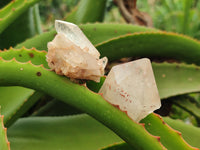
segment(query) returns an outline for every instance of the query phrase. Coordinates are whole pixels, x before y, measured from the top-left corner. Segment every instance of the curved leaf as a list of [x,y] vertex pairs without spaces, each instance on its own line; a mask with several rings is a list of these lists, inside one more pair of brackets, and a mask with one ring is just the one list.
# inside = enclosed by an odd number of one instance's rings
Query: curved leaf
[[35,4],[34,8],[33,6],[33,11],[34,25],[35,30],[36,34],[41,34],[42,32],[41,23],[40,18],[39,5],[37,4]]
[[37,5],[36,5],[30,8],[22,14],[11,24],[0,34],[0,49],[3,49],[8,48],[12,46],[14,46],[19,43],[22,42],[28,38],[29,38],[37,34],[38,34],[38,30],[40,29],[40,25],[37,24],[37,20],[39,20],[39,16],[35,14],[40,13],[37,11]]
[[[86,87],[75,84],[71,82],[65,77],[56,75],[54,72],[46,70],[41,66],[35,66],[30,63],[20,63],[15,60],[5,61],[1,59],[0,62],[0,70],[3,70],[0,73],[0,85],[18,85],[23,86],[45,92],[45,93],[65,102],[83,111],[88,113],[111,129],[122,138],[127,142],[134,148],[153,149],[153,148],[160,149],[164,149],[160,142],[156,138],[151,135],[140,125],[134,122],[124,113],[117,109],[106,101],[99,95],[88,90]],[[145,146],[143,143],[144,139],[146,142]],[[15,74],[15,76],[12,75]]]
[[[200,77],[200,67],[195,65],[191,65],[182,63],[154,63],[153,61],[152,66],[159,93],[161,99],[164,99],[175,96],[180,95],[196,92],[200,92],[200,83],[199,85],[200,80],[199,75]],[[92,90],[96,92],[98,92],[100,88],[103,83],[105,78],[102,78],[100,83],[96,83],[92,81],[87,81],[87,87]]]
[[200,150],[199,138],[200,140],[200,128],[192,126],[193,125],[188,125],[183,122],[180,120],[174,120],[170,118],[166,117],[163,117],[164,121],[168,124],[173,128],[176,130],[180,131],[183,137],[187,142],[193,146],[198,147]]
[[[43,96],[43,94],[38,92],[34,93],[34,90],[29,89],[21,87],[0,87],[0,94],[1,96],[0,103],[2,110],[2,114],[5,116],[4,121],[6,125],[6,126],[10,126],[13,122],[26,112],[29,108],[33,106],[34,103],[38,101],[41,96]],[[46,52],[39,51],[33,50],[22,49],[18,50],[11,49],[8,51],[0,51],[0,57],[4,58],[6,60],[10,60],[14,58],[18,61],[22,62],[26,62],[30,61],[36,65],[40,65],[42,64],[47,67],[48,67],[47,63],[45,59]]]
[[[161,143],[168,149],[197,149],[193,147],[192,147],[187,143],[184,140],[179,132],[173,129],[164,122],[160,116],[152,113],[142,120],[141,122],[145,123],[145,128],[152,134],[156,136],[159,136],[160,138]],[[178,143],[180,144],[177,144]]]
[[[29,89],[22,89],[24,90],[20,93],[18,93],[12,92],[12,94],[9,88],[10,95],[13,95],[13,97],[17,96],[17,94],[21,94],[19,97],[21,98],[20,101],[16,101],[19,100],[15,98],[11,99],[13,100],[13,107],[8,107],[11,105],[7,103],[10,103],[10,101],[6,103],[9,106],[5,107],[7,113],[7,109],[6,109],[7,107],[9,111],[10,110],[10,113],[15,113],[8,116],[6,117],[10,117],[9,118],[6,123],[6,127],[8,127],[12,125],[15,121],[28,111],[43,95],[44,97],[44,94],[40,92],[36,92],[32,91],[35,93],[31,95],[26,99],[24,98],[23,100],[23,96],[25,96],[24,91],[27,90],[31,90]],[[20,107],[18,105],[18,109],[16,104],[21,104]],[[9,109],[13,108],[13,110],[12,110]],[[17,110],[14,110],[15,109],[17,108]],[[16,88],[13,89],[16,90]],[[15,103],[15,107],[14,105]]]
[[94,22],[100,21],[99,22],[103,21],[105,9],[106,8],[106,4],[107,0],[100,0],[96,1],[92,0],[81,0],[78,6],[75,10],[73,10],[72,14],[69,14],[72,16],[66,17],[67,22],[68,21],[70,21],[77,24],[83,23]]
[[4,116],[4,122],[6,123],[13,119],[13,118],[27,100],[34,92],[34,90],[28,89],[21,87],[0,87],[0,93],[1,97],[0,99],[1,111]]
[[[184,80],[192,75],[193,75],[193,80],[195,79],[195,81],[198,80],[199,68],[199,67],[193,65],[177,64],[169,64],[165,63],[161,65],[162,64],[155,64],[154,62],[153,66],[155,73],[156,81],[161,84],[161,88],[159,85],[159,89],[175,88],[174,90],[174,94],[182,94],[179,92],[181,91],[188,92],[192,92],[188,90],[194,89],[192,88],[194,84],[198,91],[199,87],[197,83],[196,87],[194,83],[191,84],[191,78],[188,83]],[[170,131],[170,128],[164,126],[160,126],[161,129],[165,134],[158,132],[159,133],[154,132],[154,128],[149,129],[149,132],[154,133],[152,134],[161,136],[162,141],[164,144],[166,140],[167,142],[168,143],[164,145],[168,148],[168,144],[175,148],[175,145],[169,143],[180,140],[179,142],[180,146],[179,148],[186,148],[184,147],[188,145],[183,142],[180,142],[183,140],[179,137],[181,136],[176,136],[176,131],[172,136],[171,134],[167,134],[168,132],[166,131]],[[154,119],[147,119],[147,123],[144,118],[144,120],[146,124],[150,124],[149,120],[154,122],[152,123],[156,123],[155,127],[156,125],[163,124],[161,119],[159,118],[154,117]],[[1,52],[6,54],[8,55],[1,55],[4,56],[11,56],[10,59],[14,56],[10,55],[14,52],[17,57],[21,52],[20,50],[14,51],[15,50],[11,51]],[[182,79],[177,81],[180,83],[180,82],[188,86],[184,86],[180,84],[178,84],[175,82],[176,80],[177,74],[180,79],[179,75],[184,75]],[[29,58],[28,54],[30,50],[22,50],[24,56],[28,56],[26,57]],[[41,59],[45,59],[45,56],[46,52],[40,52],[38,53],[42,56]],[[168,96],[172,96],[173,94],[172,92],[167,92]],[[38,55],[36,50],[31,50],[33,51],[34,51],[36,57]],[[162,87],[162,83],[166,83],[167,84]],[[166,96],[164,91],[162,96],[162,97]],[[188,89],[184,89],[183,87],[188,87]],[[20,57],[20,59],[25,59],[22,57]],[[178,86],[179,87],[176,87],[176,83]],[[168,80],[164,82],[163,80]],[[196,75],[195,77],[194,75],[195,73]],[[176,148],[178,147],[176,144]],[[173,129],[172,132],[174,132]],[[174,139],[178,138],[177,139],[177,140]],[[40,58],[38,61],[39,62]],[[171,93],[172,95],[169,94]]]
[[30,7],[34,5],[35,4],[41,0],[12,0],[11,2],[1,9],[0,10],[0,33],[2,33],[2,31],[8,27],[14,20],[24,12]]
[[9,50],[0,51],[0,57],[1,57],[5,60],[10,60],[14,58],[18,61],[21,62],[29,62],[29,61],[35,65],[42,65],[46,68],[49,69],[48,64],[46,60],[46,56],[47,52],[45,51],[39,51],[35,49],[28,49],[24,48],[18,49],[14,49],[10,48]]
[[[199,92],[200,90],[199,81],[200,69],[198,66],[192,65],[181,64],[173,63],[162,63],[160,64],[158,63],[154,63],[152,64],[157,85],[161,99],[162,99],[174,96],[193,92]],[[0,52],[0,56],[4,59],[6,60],[10,60],[14,58],[18,61],[23,62],[27,62],[30,60],[33,64],[37,65],[41,65],[43,64],[45,68],[49,68],[47,63],[45,59],[46,52],[44,51],[38,51],[34,49],[30,50],[23,48],[18,50],[12,49],[8,51],[4,51]],[[87,86],[91,89],[97,93],[102,84],[104,79],[102,77],[102,81],[98,84],[91,81],[87,81]]]
[[10,143],[8,142],[7,135],[7,130],[8,129],[4,128],[3,120],[3,116],[1,114],[0,117],[0,149],[3,150],[10,150]]
[[194,116],[196,120],[198,125],[200,125],[200,106],[198,102],[192,97],[188,96],[177,96],[179,97],[170,98],[173,100],[173,104],[174,104],[179,107],[183,109],[184,110],[189,113],[189,114]]
[[159,94],[162,99],[178,95],[185,94],[193,92],[199,92],[200,90],[200,83],[199,85],[200,80],[199,75],[200,77],[200,68],[199,66],[183,64],[173,63],[174,64],[166,63],[159,64],[154,63],[152,64],[156,81],[159,92]]
[[189,37],[180,35],[179,34],[164,32],[145,32],[143,33],[137,33],[114,38],[105,42],[96,45],[96,47],[100,52],[102,56],[107,56],[110,61],[118,59],[124,57],[131,57],[129,56],[138,57],[144,57],[159,58],[161,57],[167,59],[169,58],[187,62],[192,63],[200,64],[200,59],[199,61],[200,53],[200,42]]
[[119,137],[110,130],[94,119],[86,115],[74,115],[76,116],[60,117],[32,117],[20,119],[11,127],[8,130],[8,138],[12,144],[11,145],[11,149],[16,150],[52,150],[63,149],[76,150],[80,149],[87,150],[96,150],[102,147],[114,142],[118,142],[123,141]]
[[[78,25],[93,44],[97,44],[115,37],[122,35],[138,32],[147,31],[158,31],[155,29],[151,28],[147,28],[139,26],[135,26],[126,24],[110,24],[94,23],[96,24],[92,24]],[[15,48],[22,48],[24,45],[26,48],[30,48],[35,47],[36,49],[43,50],[47,50],[47,43],[52,40],[56,34],[56,31],[54,30],[47,32],[40,35],[38,35],[30,39],[29,39],[22,43],[18,44]]]
[[113,146],[108,146],[104,148],[100,149],[103,150],[131,150],[133,149],[129,146],[131,145],[127,145],[129,144],[122,142],[124,143],[119,143],[111,145]]
[[70,115],[81,114],[82,112],[80,110],[76,109],[73,107],[72,107],[61,101],[55,100],[53,100],[51,101],[42,107],[32,115],[35,116],[66,116]]
[[[199,140],[200,138],[200,128],[195,127],[191,125],[188,125],[183,122],[180,120],[175,120],[168,117],[163,117],[164,121],[168,124],[173,128],[177,130],[178,131],[177,134],[181,134],[186,141],[190,144],[195,147],[200,148]],[[119,143],[121,144],[116,144],[103,149],[108,150],[128,150],[132,148],[127,144],[125,143]],[[154,119],[156,119],[155,117]],[[177,142],[176,140],[175,142]],[[160,131],[160,128],[159,129]]]

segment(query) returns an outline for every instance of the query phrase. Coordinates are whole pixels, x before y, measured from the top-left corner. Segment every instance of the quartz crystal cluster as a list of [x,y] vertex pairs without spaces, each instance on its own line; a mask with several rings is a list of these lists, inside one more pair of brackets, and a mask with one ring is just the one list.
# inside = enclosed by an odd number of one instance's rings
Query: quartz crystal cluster
[[79,27],[74,24],[67,22],[56,20],[55,22],[55,26],[57,33],[56,37],[52,41],[48,43],[48,49],[47,60],[49,67],[53,70],[58,74],[67,76],[71,78],[78,79],[84,79],[93,80],[97,82],[101,81],[100,80],[100,77],[104,75],[104,69],[107,63],[107,58],[105,57],[101,59],[99,59],[100,55],[96,48],[95,48],[83,33],[80,29]]
[[102,93],[104,98],[109,102],[114,105],[119,107],[119,109],[127,113],[128,116],[135,121],[138,122],[145,117],[150,113],[157,109],[161,106],[161,104],[153,72],[150,60],[146,58],[145,58],[134,61],[115,66],[112,68],[105,81],[99,92],[100,93]]

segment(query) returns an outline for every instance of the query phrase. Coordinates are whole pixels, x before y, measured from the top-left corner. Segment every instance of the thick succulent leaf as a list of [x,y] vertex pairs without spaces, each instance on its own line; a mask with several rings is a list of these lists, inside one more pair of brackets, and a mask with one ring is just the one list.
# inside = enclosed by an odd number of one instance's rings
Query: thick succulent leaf
[[[195,147],[200,148],[199,140],[200,138],[200,128],[196,127],[195,127],[192,125],[188,125],[183,122],[184,121],[179,120],[175,120],[168,117],[163,117],[164,121],[174,129],[178,131],[177,133],[180,132],[184,139],[191,145]],[[128,150],[132,148],[127,144],[125,143],[121,143],[119,144],[115,144],[111,146],[107,146],[109,147],[102,149],[109,150]],[[160,131],[160,128],[157,128],[157,130],[159,129]]]
[[[12,123],[22,115],[31,107],[36,103],[43,94],[39,92],[34,93],[34,90],[29,89],[21,87],[0,87],[0,96],[1,94],[0,104],[2,109],[2,113],[5,117],[4,116],[4,121],[7,127],[8,126],[12,124]],[[16,60],[22,62],[26,62],[30,61],[36,65],[41,65],[41,63],[48,67],[48,66],[44,58],[45,58],[46,53],[37,51],[33,49],[34,50],[29,50],[25,49],[17,50],[10,49],[9,51],[0,51],[0,57],[4,58],[6,60],[11,60],[12,58],[16,58]]]
[[35,4],[34,8],[33,6],[33,11],[34,25],[35,30],[36,34],[41,34],[42,32],[41,22],[40,18],[39,5],[37,4]]
[[87,150],[96,150],[109,144],[122,141],[119,137],[110,130],[94,119],[87,115],[73,115],[75,116],[61,117],[32,117],[20,119],[11,127],[8,130],[8,138],[11,143],[11,149],[16,150],[50,150],[63,149],[76,150],[80,149]]
[[28,89],[21,87],[0,87],[0,93],[1,97],[0,99],[1,111],[4,116],[4,122],[6,123],[10,120],[14,119],[13,118],[27,100],[34,92],[34,90]]
[[[96,23],[94,24],[89,24],[81,25],[79,26],[85,34],[93,44],[97,44],[115,37],[122,35],[138,32],[149,31],[158,31],[155,29],[151,28],[147,28],[139,26],[135,26],[126,24],[106,24]],[[26,42],[21,43],[14,48],[20,48],[24,46],[27,48],[31,48],[34,47],[40,50],[47,50],[47,43],[52,40],[56,34],[56,31],[54,30],[47,32],[40,35],[38,35],[32,38],[25,41]]]
[[86,82],[86,86],[93,91],[97,93],[98,93],[106,78],[105,76],[100,78],[100,82],[99,83],[92,81],[88,81]]
[[29,62],[29,61],[35,65],[42,65],[46,68],[49,69],[48,64],[46,60],[46,56],[47,52],[45,51],[39,51],[35,49],[25,49],[27,48],[15,49],[11,48],[8,50],[0,51],[0,57],[1,57],[5,60],[10,60],[14,58],[18,61],[21,62]]
[[96,47],[100,52],[102,56],[107,56],[110,61],[118,59],[124,57],[131,57],[129,56],[138,57],[143,57],[172,59],[172,58],[177,60],[189,62],[187,63],[193,63],[200,64],[200,42],[196,40],[189,37],[178,34],[165,32],[144,32],[142,33],[137,33],[118,37],[96,45]]
[[199,102],[192,97],[188,96],[177,96],[179,97],[170,98],[173,100],[173,104],[174,104],[179,107],[183,109],[190,114],[194,116],[199,126],[200,124],[200,107]]
[[0,49],[9,48],[10,46],[14,46],[19,43],[37,34],[39,29],[40,29],[40,25],[37,24],[37,23],[39,19],[39,16],[36,14],[40,12],[37,11],[38,8],[36,4],[35,6],[34,6],[30,8],[25,12],[21,15],[12,23],[0,34]]
[[[152,31],[154,29],[141,27],[126,25],[121,25],[117,26],[112,24],[108,25],[99,24],[99,26],[96,24],[92,25],[84,25],[80,26],[83,30],[86,35],[97,48],[103,56],[107,56],[110,61],[118,59],[124,57],[132,57],[130,56],[138,57],[147,57],[156,58],[154,57],[160,58],[160,57],[168,59],[173,59],[185,61],[190,63],[194,63],[199,64],[198,58],[200,49],[200,42],[189,37],[178,34],[173,33],[161,32],[162,31],[156,32],[148,32],[134,33],[142,30],[148,30]],[[22,43],[17,46],[19,48],[23,46],[30,48],[31,47],[36,47],[39,49],[47,49],[46,45],[48,41],[52,40],[55,34],[55,30],[47,33],[35,37]],[[134,34],[127,34],[127,32],[133,33]],[[118,36],[122,34],[124,36]],[[112,38],[116,36],[118,38]],[[178,55],[174,55],[175,52]]]
[[[122,138],[127,142],[134,148],[152,149],[154,148],[159,149],[163,149],[163,147],[156,137],[149,134],[141,125],[136,123],[130,119],[127,115],[116,108],[103,99],[101,95],[92,92],[85,87],[71,82],[70,80],[65,77],[56,75],[54,72],[45,69],[41,66],[35,66],[29,62],[30,63],[22,63],[18,62],[14,59],[10,61],[6,61],[2,59],[0,61],[0,70],[4,70],[0,74],[0,85],[17,85],[24,86],[28,88],[32,88],[44,92],[49,95],[65,102],[72,106],[73,106],[89,114],[104,124],[111,129]],[[144,140],[147,141],[145,145],[143,143]],[[12,75],[15,74],[15,76]]]
[[58,100],[53,100],[51,101],[42,107],[37,111],[34,114],[33,112],[33,116],[62,116],[73,115],[83,113],[80,110],[76,109],[75,108],[70,106],[63,102]]
[[200,150],[200,145],[199,141],[200,137],[200,128],[196,127],[195,127],[192,125],[188,125],[183,122],[180,120],[174,120],[168,117],[165,117],[163,118],[166,123],[170,125],[170,126],[176,130],[180,131],[183,137],[187,142],[193,146],[199,148]]
[[10,150],[10,143],[8,142],[7,135],[7,130],[8,129],[4,128],[3,120],[3,116],[1,114],[0,117],[0,149],[3,150]]
[[81,0],[78,6],[75,10],[73,10],[72,14],[69,14],[72,16],[66,17],[66,20],[77,24],[83,23],[94,22],[99,22],[103,21],[105,9],[106,7],[106,0],[100,0],[96,1],[92,0]]
[[[11,77],[10,73],[3,72],[2,77],[6,76],[6,78],[0,78],[3,84],[7,84],[12,83],[23,85],[29,87],[36,88],[45,92],[50,95],[66,102],[90,114],[99,120],[112,129],[133,147],[138,148],[140,140],[139,140],[138,136],[143,136],[142,141],[148,136],[132,121],[123,113],[118,110],[103,100],[98,95],[94,93],[90,93],[87,89],[78,85],[70,83],[66,78],[59,76],[55,75],[55,73],[42,69],[42,67],[34,67],[31,63],[26,64],[22,64],[18,63],[14,60],[7,62],[2,61],[1,67],[6,66],[11,71],[17,72],[15,78]],[[160,139],[167,148],[186,149],[194,149],[184,142],[181,136],[177,136],[178,134],[172,130],[167,126],[164,125],[162,121],[159,117],[150,115],[150,120],[148,117],[144,119],[145,127],[154,135],[161,136],[161,139]],[[138,142],[136,144],[133,135],[138,134],[137,137]],[[124,130],[125,127],[128,128],[127,126],[131,126],[129,128],[128,134],[126,134],[126,130]],[[115,114],[120,121],[117,125],[115,118]],[[156,125],[157,126],[162,129],[159,131],[155,130]],[[123,122],[124,117],[129,119],[131,122],[127,120]],[[22,72],[17,68],[24,68]],[[25,77],[23,81],[20,80],[22,76]],[[136,129],[133,131],[139,131],[131,133],[132,129]],[[174,141],[179,141],[178,143],[174,144]],[[26,80],[26,76],[29,76],[28,80]],[[50,85],[54,85],[52,90]],[[84,98],[86,93],[87,97],[85,100]],[[145,144],[150,144],[148,147],[152,145],[148,142]],[[126,116],[120,116],[121,113]],[[94,100],[90,100],[90,95],[91,97]],[[146,141],[150,141],[149,137]],[[130,139],[134,139],[130,143]],[[45,88],[47,83],[48,88]],[[65,94],[62,93],[63,89]],[[154,140],[154,145],[156,142]],[[129,139],[127,139],[128,135]],[[103,112],[106,111],[106,113]]]
[[[173,129],[165,123],[161,117],[160,116],[153,113],[149,115],[140,122],[145,123],[145,127],[149,133],[150,133],[156,136],[159,136],[160,138],[161,143],[168,149],[172,149],[170,150],[177,149],[197,149],[192,147],[182,138],[181,133]],[[178,143],[180,144],[177,144]]]
[[[163,68],[161,67],[166,68],[154,74],[157,78],[157,75],[163,78],[167,77],[165,73],[163,76],[163,70],[168,70],[172,69],[169,74],[175,73],[177,75],[178,73],[173,70],[178,68],[178,72],[179,71],[187,70],[186,72],[188,73],[192,71],[192,74],[198,74],[198,70],[199,70],[197,66],[191,65],[178,64],[178,66],[177,68],[177,64],[169,64],[165,63],[161,65],[155,64],[153,64],[154,70],[159,70],[159,68],[159,67]],[[179,147],[182,148],[187,144],[183,143],[185,142],[180,142],[183,140],[179,137],[181,136],[176,136],[171,138],[173,143],[174,140],[175,141],[177,141],[173,139],[177,139],[176,138],[181,141],[178,143],[183,145]],[[162,133],[158,133],[158,134],[164,142],[165,144],[166,139],[168,139],[168,136],[172,136],[171,135],[167,135],[168,132],[165,133],[165,136],[161,136],[163,133],[161,132]],[[32,51],[30,50],[23,50],[23,56],[31,57],[27,54],[31,52]],[[155,122],[159,122],[156,124],[163,124],[159,117],[157,117],[156,121],[154,116],[154,123]],[[149,130],[150,133],[151,131],[155,136],[155,133],[157,136],[157,133],[152,132],[153,131],[154,131],[154,128],[153,128]],[[163,126],[164,130],[163,128],[162,131],[170,130],[167,127]],[[17,51],[12,51],[14,52],[16,52],[15,55],[18,56],[20,52],[20,50]],[[39,53],[42,57],[46,56],[41,53],[45,53],[44,54],[47,52],[39,52]],[[10,51],[6,51],[1,53],[7,53],[8,57],[9,55],[8,54],[9,52],[11,53],[13,52],[11,51]],[[36,53],[33,55],[37,56],[38,55],[36,50],[31,50],[33,51]],[[173,76],[169,77],[171,78],[166,78],[170,80],[167,83],[172,79],[175,77]],[[5,58],[7,58],[6,55],[1,55]],[[167,140],[169,142],[170,143],[171,141],[171,140]],[[167,145],[166,147],[171,144],[166,144]],[[181,94],[177,92],[176,94]],[[149,119],[152,121],[153,119]],[[11,59],[13,57],[10,57],[10,58]],[[149,124],[149,121],[148,123],[145,124]],[[183,71],[182,74],[184,74]],[[154,69],[157,68],[158,68],[158,69]],[[160,82],[161,83],[164,81]],[[173,83],[176,84],[178,83]],[[171,145],[174,146],[173,144]],[[20,61],[22,61],[21,59]],[[38,64],[40,64],[39,62]],[[40,73],[39,75],[41,75]],[[191,75],[190,73],[189,75]],[[176,135],[176,133],[174,134]],[[196,72],[193,72],[194,71]],[[177,145],[176,146],[177,148]]]
[[0,149],[3,150],[10,150],[10,143],[8,141],[7,134],[7,130],[8,129],[4,128],[3,120],[3,117],[4,116],[0,115]]
[[117,37],[124,35],[127,35],[138,32],[152,31],[153,32],[159,31],[159,30],[152,28],[150,28],[139,26],[127,24],[103,24],[97,23],[95,24],[91,24],[81,25],[79,26],[82,30],[84,33],[94,45],[96,45],[103,42],[111,39]]
[[47,50],[47,43],[51,41],[52,41],[56,34],[56,32],[57,31],[53,30],[51,31],[37,35],[32,38],[28,39],[25,41],[15,46],[15,48],[20,48],[24,47],[29,48],[35,48],[39,50]]
[[17,16],[18,17],[30,7],[34,5],[35,4],[41,0],[12,0],[10,3],[1,9],[0,10],[0,33],[2,33],[11,23],[15,21],[16,18],[17,20]]
[[[72,11],[68,13],[64,19],[64,20],[69,22],[76,23],[76,19],[77,21],[76,16],[76,15],[80,2],[71,10]],[[89,17],[88,16],[88,18],[89,18]]]
[[[162,64],[157,63],[153,63],[152,66],[153,66],[154,74],[156,79],[157,85],[161,99],[162,99],[174,96],[193,92],[198,92],[200,91],[200,87],[198,83],[199,81],[200,68],[198,66],[192,65],[181,64],[173,63],[160,63]],[[24,62],[28,62],[29,60],[36,65],[40,65],[43,64],[45,68],[49,68],[47,63],[45,60],[46,51],[38,51],[34,49],[30,50],[24,48],[16,50],[12,49],[8,51],[1,51],[0,55],[3,59],[10,60],[15,57],[17,61]],[[88,81],[87,84],[88,88],[92,89],[93,91],[98,92],[98,91],[102,84],[104,80],[102,77],[102,81],[98,84],[92,81]]]
[[174,63],[172,64],[168,63],[164,63],[158,64],[159,63],[154,63],[152,64],[156,81],[159,92],[159,94],[162,99],[178,95],[185,94],[193,92],[199,92],[200,90],[200,86],[199,82],[200,78],[199,79],[200,73],[200,67],[195,65],[191,65]]
[[[19,96],[20,97],[21,97],[20,101],[18,102],[16,98],[11,99],[13,100],[13,104],[17,104],[15,103],[19,104],[17,105],[21,104],[16,111],[13,110],[17,108],[17,106],[9,107],[10,106],[6,106],[10,108],[8,108],[9,111],[12,107],[14,109],[10,111],[10,112],[10,116],[8,117],[10,117],[7,121],[5,125],[7,126],[5,127],[7,127],[11,126],[14,122],[24,114],[39,100],[40,100],[40,98],[44,96],[44,94],[40,92],[35,92],[32,90],[35,93],[33,94],[26,99],[22,99],[22,96],[26,95],[23,93],[21,92]],[[19,93],[16,94],[14,91],[12,94],[13,96],[17,96]],[[23,92],[26,90],[30,90],[31,89],[23,89]],[[6,102],[6,104],[10,103],[10,101],[8,102]],[[7,109],[5,107],[5,109],[7,113]],[[13,114],[11,114],[11,113],[15,113]],[[10,92],[10,89],[9,90]],[[15,94],[17,95],[14,95]]]
[[122,142],[124,143],[118,143],[111,145],[113,146],[108,146],[104,148],[100,149],[103,150],[133,150],[130,145],[126,144],[128,143]]
[[[191,65],[182,63],[168,63],[164,62],[166,63],[152,63],[152,65],[159,93],[161,99],[164,99],[175,96],[180,95],[196,92],[200,92],[200,86],[199,84],[200,80],[199,75],[200,77],[200,67],[195,65]],[[97,83],[92,81],[88,81],[87,83],[87,87],[95,92],[98,92],[100,88],[103,83],[105,78],[103,76],[100,83]]]

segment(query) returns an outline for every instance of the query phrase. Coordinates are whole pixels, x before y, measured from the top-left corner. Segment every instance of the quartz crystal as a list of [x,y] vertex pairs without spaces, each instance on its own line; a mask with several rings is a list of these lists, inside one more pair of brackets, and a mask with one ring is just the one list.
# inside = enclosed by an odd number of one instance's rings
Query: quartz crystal
[[84,79],[93,80],[97,82],[99,82],[100,81],[100,77],[104,75],[104,69],[107,63],[107,58],[105,57],[101,59],[99,59],[100,55],[98,51],[97,50],[87,38],[80,29],[79,27],[74,24],[67,22],[56,20],[55,23],[57,34],[53,40],[53,41],[49,42],[48,45],[48,49],[47,60],[49,67],[53,70],[58,74],[67,76],[71,78],[78,79]]
[[145,117],[150,113],[159,108],[160,108],[161,104],[153,72],[150,60],[146,58],[143,58],[138,60],[118,65],[113,67],[109,73],[106,79],[99,92],[103,94],[103,96],[107,101],[115,106],[118,106],[120,110],[121,110],[128,113],[126,114],[132,119],[137,122],[138,122]]

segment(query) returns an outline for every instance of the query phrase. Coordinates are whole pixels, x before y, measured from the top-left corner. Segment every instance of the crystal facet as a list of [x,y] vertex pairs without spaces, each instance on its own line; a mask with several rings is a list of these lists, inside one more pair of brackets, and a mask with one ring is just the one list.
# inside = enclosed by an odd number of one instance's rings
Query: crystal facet
[[84,79],[93,80],[99,83],[100,77],[104,75],[104,69],[107,63],[107,58],[105,57],[101,59],[99,59],[100,54],[83,33],[80,29],[79,27],[74,24],[67,22],[56,20],[55,25],[57,33],[58,33],[53,40],[53,41],[48,43],[48,49],[47,60],[48,64],[51,69],[55,70],[56,73],[61,75],[65,75],[71,78],[80,79]]
[[99,92],[103,94],[103,96],[107,101],[116,106],[119,106],[119,109],[125,112],[127,112],[128,116],[135,121],[138,122],[145,117],[150,113],[159,108],[160,108],[161,104],[158,91],[157,88],[150,60],[146,58],[145,58],[138,60],[118,65],[113,67],[109,73],[104,83]]

